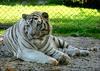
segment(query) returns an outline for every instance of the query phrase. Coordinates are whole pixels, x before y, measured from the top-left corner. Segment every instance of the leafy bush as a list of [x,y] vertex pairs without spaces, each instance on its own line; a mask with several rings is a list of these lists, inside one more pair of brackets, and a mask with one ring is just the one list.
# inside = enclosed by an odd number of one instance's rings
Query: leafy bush
[[28,4],[26,5],[30,4],[34,4],[39,0],[0,0],[0,4],[12,5],[13,3],[13,5],[16,4]]
[[51,4],[60,4],[60,5],[64,4],[64,0],[48,0],[48,3]]

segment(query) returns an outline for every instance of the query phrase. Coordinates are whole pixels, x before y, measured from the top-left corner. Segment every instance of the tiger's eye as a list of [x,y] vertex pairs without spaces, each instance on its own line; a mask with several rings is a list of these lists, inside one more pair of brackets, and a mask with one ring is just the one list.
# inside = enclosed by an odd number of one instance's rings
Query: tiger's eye
[[38,20],[38,18],[36,17],[34,17],[34,20]]

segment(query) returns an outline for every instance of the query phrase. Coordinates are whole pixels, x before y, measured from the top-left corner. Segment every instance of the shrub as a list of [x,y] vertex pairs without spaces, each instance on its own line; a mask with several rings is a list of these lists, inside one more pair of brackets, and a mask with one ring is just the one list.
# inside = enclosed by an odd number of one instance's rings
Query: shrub
[[64,0],[48,0],[48,3],[51,4],[60,4],[60,5],[64,4]]

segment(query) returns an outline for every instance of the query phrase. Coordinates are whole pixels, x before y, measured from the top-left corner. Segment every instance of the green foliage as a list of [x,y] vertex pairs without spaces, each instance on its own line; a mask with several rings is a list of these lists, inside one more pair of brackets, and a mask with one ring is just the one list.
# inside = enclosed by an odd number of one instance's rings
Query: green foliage
[[63,5],[64,0],[47,0],[49,4],[58,4]]
[[34,11],[43,11],[48,12],[50,19],[50,24],[54,25],[53,26],[53,34],[60,35],[58,34],[63,35],[79,36],[87,36],[98,37],[99,39],[100,35],[100,15],[99,11],[95,9],[79,8],[74,8],[68,7],[61,5],[48,5],[32,6],[33,5],[25,6],[21,5],[17,4],[19,5],[10,6],[10,5],[8,6],[4,5],[0,5],[0,23],[5,24],[13,24],[20,19],[22,14],[24,13],[29,14],[27,13],[32,13]]
[[37,0],[0,0],[0,4],[3,5],[14,5],[18,4],[23,5],[27,5],[25,4],[29,5],[32,4],[30,5],[35,5],[37,2]]

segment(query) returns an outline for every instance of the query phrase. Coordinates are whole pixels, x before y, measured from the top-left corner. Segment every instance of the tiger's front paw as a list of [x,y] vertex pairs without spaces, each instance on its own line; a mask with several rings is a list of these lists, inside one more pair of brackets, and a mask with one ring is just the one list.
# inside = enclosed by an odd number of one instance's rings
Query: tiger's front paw
[[67,65],[71,63],[71,59],[67,54],[63,54],[58,61],[59,61],[60,65],[61,64]]
[[56,59],[49,57],[48,62],[46,64],[58,65],[59,63]]

